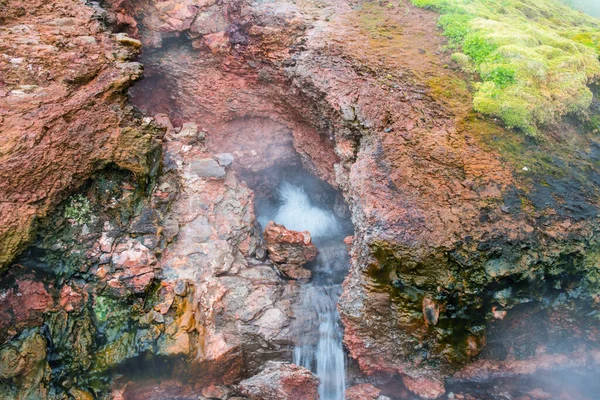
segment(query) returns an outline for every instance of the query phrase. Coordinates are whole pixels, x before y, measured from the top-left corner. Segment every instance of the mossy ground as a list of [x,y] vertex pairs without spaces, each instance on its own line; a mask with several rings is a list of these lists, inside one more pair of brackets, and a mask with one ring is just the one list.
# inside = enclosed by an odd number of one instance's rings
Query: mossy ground
[[411,0],[416,6],[434,9],[442,13],[438,23],[449,41],[448,46],[458,54],[452,58],[468,71],[478,73],[481,78],[475,89],[473,104],[475,109],[481,113],[499,118],[509,127],[516,128],[530,135],[536,135],[540,126],[557,122],[566,114],[581,114],[587,111],[592,101],[592,93],[587,85],[600,78],[600,64],[598,57],[600,38],[600,20],[584,14],[556,0]]

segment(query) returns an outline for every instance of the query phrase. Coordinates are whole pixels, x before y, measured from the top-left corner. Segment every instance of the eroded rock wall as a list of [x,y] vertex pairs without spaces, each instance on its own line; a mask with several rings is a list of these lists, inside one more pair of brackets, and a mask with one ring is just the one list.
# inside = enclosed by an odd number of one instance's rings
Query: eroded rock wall
[[[597,196],[593,192],[594,173],[575,184],[566,183],[593,163],[593,157],[569,164],[571,170],[563,180],[551,180],[533,146],[516,139],[514,134],[472,114],[465,77],[443,64],[450,62],[443,53],[443,43],[436,33],[435,14],[404,5],[386,8],[368,3],[353,5],[343,2],[324,3],[317,7],[311,3],[283,3],[225,2],[223,12],[229,24],[224,32],[194,36],[185,28],[170,36],[179,38],[146,56],[150,79],[167,83],[167,93],[155,90],[151,82],[135,87],[134,98],[147,112],[162,111],[192,119],[206,127],[209,143],[216,145],[258,135],[258,125],[244,133],[245,119],[265,118],[287,127],[305,168],[342,188],[351,207],[356,231],[352,250],[353,264],[339,308],[346,327],[346,346],[366,374],[397,373],[405,375],[406,386],[427,398],[443,393],[443,379],[477,356],[486,343],[486,332],[515,305],[526,302],[534,309],[543,309],[545,303],[559,299],[566,288],[583,278],[588,305],[593,301],[595,276],[588,269],[594,262]],[[279,160],[286,158],[263,151],[265,144],[255,145],[242,139],[231,150]],[[525,156],[513,157],[505,151],[510,146],[521,145]],[[266,128],[261,138],[277,147],[275,136]],[[587,307],[559,301],[562,308],[583,310]],[[568,128],[584,142],[590,140],[588,133]],[[240,170],[251,168],[244,157],[233,165]],[[136,8],[137,15],[156,14],[156,9]],[[336,158],[314,148],[334,149]],[[566,200],[565,186],[575,199]],[[556,159],[564,159],[557,149],[553,149]],[[540,179],[547,183],[541,196]]]
[[[67,211],[68,206],[86,200],[75,198],[63,208],[68,226],[77,226],[73,236],[82,257],[67,265],[69,280],[39,285],[40,278],[15,277],[16,286],[5,299],[15,309],[14,295],[30,292],[33,304],[24,312],[11,312],[18,330],[5,332],[13,349],[22,348],[30,333],[50,312],[51,340],[79,349],[77,356],[63,350],[60,360],[84,376],[91,370],[100,376],[144,355],[169,359],[176,376],[190,376],[200,386],[231,383],[258,371],[265,360],[288,358],[291,343],[289,328],[296,283],[283,281],[263,259],[262,244],[254,226],[252,194],[238,177],[277,167],[301,166],[343,191],[356,231],[351,243],[352,266],[338,307],[345,327],[345,343],[350,355],[366,375],[401,374],[408,389],[428,399],[444,394],[444,380],[458,371],[457,380],[482,379],[469,365],[510,370],[516,375],[544,369],[560,358],[545,353],[594,354],[597,305],[597,245],[596,140],[585,128],[561,127],[573,137],[568,146],[550,147],[527,143],[510,132],[471,113],[466,77],[453,70],[436,31],[435,14],[405,5],[327,1],[323,2],[175,1],[114,1],[105,19],[142,41],[145,78],[131,90],[132,102],[166,128],[163,172],[148,198],[131,177],[111,187],[101,209],[115,200],[139,199],[118,209],[136,211],[115,223],[110,213],[93,224]],[[96,164],[75,158],[76,166],[87,172],[110,161],[141,174],[144,170],[113,155]],[[10,377],[16,388],[47,387],[47,382],[65,373],[58,368],[49,376],[42,361],[36,383],[19,385],[19,377]],[[61,332],[100,332],[101,339],[75,345],[56,333]],[[125,82],[93,97],[120,101]],[[559,144],[564,138],[549,127],[551,140]],[[137,43],[120,35],[125,51]],[[566,314],[581,322],[574,331]],[[27,87],[9,96],[28,96]],[[83,381],[84,390],[91,391],[94,382]],[[81,361],[94,352],[93,362]],[[524,333],[538,331],[535,340]],[[64,316],[77,311],[77,319]]]
[[95,172],[112,163],[143,176],[148,173],[153,161],[150,154],[157,146],[155,140],[160,134],[160,130],[135,114],[127,103],[126,89],[142,75],[142,66],[133,60],[138,52],[139,42],[113,36],[103,23],[103,11],[75,1],[66,1],[58,3],[31,2],[26,5],[11,1],[2,3],[0,37],[0,120],[2,135],[0,154],[0,267],[4,268],[32,238],[37,219],[44,216]]

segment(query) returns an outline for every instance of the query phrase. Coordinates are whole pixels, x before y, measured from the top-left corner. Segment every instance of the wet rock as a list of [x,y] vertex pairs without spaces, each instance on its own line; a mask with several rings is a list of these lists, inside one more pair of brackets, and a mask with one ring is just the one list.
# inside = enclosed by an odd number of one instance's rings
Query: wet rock
[[7,288],[0,288],[0,342],[4,340],[6,337],[15,335],[23,329],[37,326],[41,324],[45,313],[52,311],[56,308],[54,298],[57,294],[50,286],[50,285],[33,275],[26,275],[15,278],[8,275],[2,282],[6,284],[14,279],[16,284],[15,286]]
[[381,390],[370,384],[359,384],[346,389],[346,400],[379,400],[379,396],[381,392]]
[[66,284],[61,290],[60,294],[59,303],[62,308],[67,312],[71,312],[82,307],[84,300],[84,296],[77,291],[72,287]]
[[45,399],[47,395],[47,389],[44,383],[48,378],[50,374],[50,369],[46,361],[47,351],[46,349],[47,345],[46,340],[35,330],[30,330],[24,332],[15,340],[0,347],[0,393],[7,398],[18,399]]
[[175,284],[174,289],[174,293],[179,296],[183,297],[187,295],[188,286],[186,282],[182,280],[178,280]]
[[318,379],[308,369],[291,364],[285,363],[269,362],[259,374],[243,381],[239,385],[239,389],[241,393],[253,400],[261,400],[265,399],[280,400],[298,399],[315,400],[319,398],[318,391]]
[[228,399],[231,391],[227,388],[228,387],[211,385],[203,389],[202,390],[202,396],[203,396],[209,399]]
[[194,161],[190,164],[190,172],[200,177],[211,178],[224,178],[226,175],[225,169],[221,166],[215,160],[210,158]]
[[94,400],[94,396],[90,393],[86,391],[78,389],[72,389],[69,391],[69,395],[75,400]]
[[423,298],[422,306],[424,319],[426,324],[433,326],[437,325],[439,318],[439,309],[437,305],[433,300],[428,297]]
[[266,246],[268,250],[268,258],[275,263],[282,272],[291,278],[296,279],[308,279],[312,274],[301,266],[315,259],[318,253],[316,246],[313,243],[309,232],[298,232],[289,230],[271,220],[265,229],[264,236]]
[[123,287],[133,290],[134,293],[141,293],[145,291],[155,277],[154,269],[157,259],[152,251],[139,242],[133,239],[129,239],[116,245],[112,258],[112,267],[116,270],[108,277],[108,285],[116,289]]

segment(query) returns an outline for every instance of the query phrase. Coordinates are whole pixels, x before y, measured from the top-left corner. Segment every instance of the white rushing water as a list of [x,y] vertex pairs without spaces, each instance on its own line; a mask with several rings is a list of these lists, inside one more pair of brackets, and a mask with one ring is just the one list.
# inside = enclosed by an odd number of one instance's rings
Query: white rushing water
[[294,326],[296,337],[296,346],[294,350],[294,363],[305,367],[316,373],[320,380],[319,393],[321,400],[344,400],[346,380],[345,356],[342,343],[343,336],[340,319],[336,307],[341,291],[341,283],[349,267],[347,248],[343,242],[344,230],[341,223],[332,212],[313,205],[302,187],[283,182],[278,191],[280,206],[259,216],[259,222],[264,226],[271,219],[289,229],[299,231],[309,231],[319,251],[317,259],[312,263],[311,268],[313,273],[311,281],[302,285],[299,304],[296,311],[296,322]]

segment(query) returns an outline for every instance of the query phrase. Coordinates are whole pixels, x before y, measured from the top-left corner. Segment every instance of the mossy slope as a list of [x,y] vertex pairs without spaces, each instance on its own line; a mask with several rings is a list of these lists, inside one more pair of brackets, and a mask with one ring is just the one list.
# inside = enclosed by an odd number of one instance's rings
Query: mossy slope
[[500,118],[507,126],[517,128],[531,135],[537,134],[539,126],[556,122],[565,114],[577,114],[586,112],[592,101],[592,93],[587,86],[600,77],[600,63],[597,58],[600,47],[600,20],[582,13],[556,0],[411,0],[415,5],[434,9],[442,13],[438,23],[448,38],[450,47],[457,52],[452,56],[464,69],[479,73],[482,82],[477,85],[474,97],[474,108],[481,113]]

